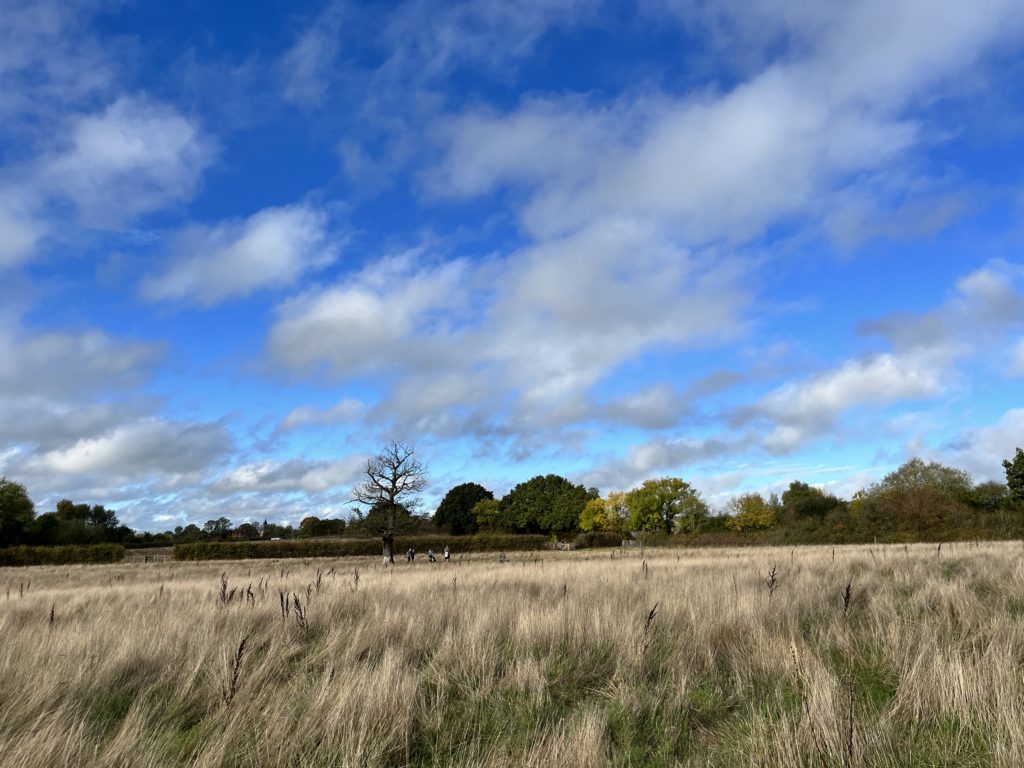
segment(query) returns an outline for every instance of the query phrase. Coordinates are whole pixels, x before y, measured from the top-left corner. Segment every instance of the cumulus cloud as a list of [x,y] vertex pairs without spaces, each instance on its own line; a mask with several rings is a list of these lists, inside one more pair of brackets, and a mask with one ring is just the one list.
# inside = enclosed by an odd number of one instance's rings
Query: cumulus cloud
[[30,461],[29,468],[70,476],[102,473],[106,477],[116,477],[125,482],[138,482],[153,474],[168,475],[201,473],[215,460],[224,455],[232,447],[232,441],[224,428],[218,424],[177,422],[152,417],[119,426],[99,436],[80,439],[68,447],[45,452]]
[[792,450],[807,439],[828,429],[843,413],[860,406],[884,407],[893,403],[931,398],[945,392],[949,378],[948,366],[951,361],[947,355],[925,354],[896,355],[887,353],[863,359],[849,360],[836,369],[819,374],[805,381],[788,383],[768,393],[752,408],[753,412],[778,424],[765,440],[765,446],[778,452]]
[[419,252],[410,252],[378,261],[348,280],[327,288],[306,293],[291,299],[279,306],[276,321],[269,338],[270,353],[274,359],[300,371],[310,371],[326,365],[333,376],[340,378],[383,369],[403,369],[416,364],[438,364],[447,357],[443,345],[451,330],[451,317],[459,310],[470,287],[466,262],[429,263]]
[[[622,363],[657,347],[679,350],[732,338],[741,331],[749,294],[740,264],[688,254],[660,237],[656,230],[624,221],[609,221],[564,239],[528,247],[504,259],[471,266],[468,262],[424,263],[409,255],[386,259],[336,285],[284,302],[270,335],[269,352],[274,361],[304,373],[324,367],[331,377],[342,380],[372,372],[396,376],[395,386],[375,407],[371,415],[428,432],[467,429],[495,434],[495,421],[504,424],[504,433],[546,429],[600,414],[600,406],[587,401],[589,390]],[[626,404],[607,413],[621,418],[630,407]]]
[[226,473],[211,484],[211,492],[222,494],[245,492],[293,492],[320,493],[336,487],[351,485],[361,477],[366,465],[366,456],[353,456],[339,460],[317,460],[295,459],[283,461],[269,460],[247,464],[236,468]]
[[100,112],[77,117],[71,125],[66,149],[46,161],[43,177],[49,191],[72,200],[85,223],[98,226],[112,226],[132,218],[190,198],[198,188],[202,173],[213,157],[213,148],[196,124],[164,104],[134,97],[121,97]]
[[287,287],[310,271],[329,265],[336,257],[337,245],[329,240],[326,215],[305,204],[263,210],[243,220],[223,222],[214,226],[193,225],[178,234],[170,248],[171,266],[162,274],[146,278],[141,285],[141,294],[149,300],[183,300],[208,306],[230,298],[245,297],[261,289]]

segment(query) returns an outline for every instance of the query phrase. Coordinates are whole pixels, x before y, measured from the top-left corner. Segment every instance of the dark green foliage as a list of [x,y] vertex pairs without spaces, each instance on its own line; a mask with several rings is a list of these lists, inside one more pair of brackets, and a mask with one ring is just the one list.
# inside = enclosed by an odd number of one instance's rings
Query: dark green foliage
[[544,476],[537,476],[526,482],[518,484],[500,501],[500,516],[504,524],[516,532],[531,533],[552,533],[561,535],[578,530],[580,516],[587,502],[592,498],[596,489],[588,489],[581,485],[577,485],[558,475],[551,474]]
[[35,522],[31,534],[31,543],[39,545],[83,545],[105,543],[124,543],[134,535],[131,529],[121,525],[114,511],[107,509],[102,505],[77,504],[68,499],[63,499],[57,503],[55,511],[40,515]]
[[449,490],[435,512],[433,520],[435,526],[440,530],[456,535],[474,534],[478,528],[474,507],[479,501],[493,499],[493,493],[477,483],[470,482],[458,485]]
[[[379,539],[345,539],[289,541],[240,542],[201,542],[175,545],[174,556],[176,560],[209,560],[365,556],[381,554]],[[440,553],[447,544],[455,556],[467,552],[506,551],[526,551],[543,549],[549,541],[548,537],[539,535],[528,536],[520,535],[486,534],[464,537],[454,537],[442,534],[396,537],[395,544],[399,552],[412,548],[422,553],[430,549]]]
[[0,549],[0,566],[59,565],[79,563],[109,563],[122,561],[125,548],[118,544],[98,544],[94,545],[36,547],[22,546]]
[[1010,499],[1010,493],[1008,487],[1002,483],[990,481],[976,485],[969,493],[967,500],[968,505],[975,509],[987,512],[993,512],[1005,506]]
[[[322,519],[315,516],[307,516],[299,524],[299,535],[305,537],[338,536],[344,534],[347,522],[343,519]],[[253,535],[244,535],[237,537],[249,540],[257,538]],[[250,525],[250,529],[256,527],[249,524],[244,524],[236,529],[236,533],[241,532],[244,525]]]
[[822,518],[834,509],[842,504],[841,500],[814,487],[799,481],[793,481],[787,491],[783,493],[782,502],[784,509],[797,517],[813,517]]
[[0,547],[13,546],[24,542],[35,519],[35,508],[24,486],[0,476]]
[[1009,490],[1012,499],[1019,503],[1024,503],[1024,449],[1017,447],[1013,460],[1004,460],[1003,465],[1007,480],[1006,484]]
[[231,521],[225,517],[221,517],[215,520],[209,520],[204,524],[203,531],[209,538],[225,538],[231,529]]
[[390,529],[397,535],[412,535],[435,532],[434,526],[428,517],[414,514],[402,504],[395,505],[393,517],[387,513],[388,505],[382,502],[374,505],[364,514],[359,510],[354,510],[351,518],[346,524],[346,532],[352,536],[380,536]]

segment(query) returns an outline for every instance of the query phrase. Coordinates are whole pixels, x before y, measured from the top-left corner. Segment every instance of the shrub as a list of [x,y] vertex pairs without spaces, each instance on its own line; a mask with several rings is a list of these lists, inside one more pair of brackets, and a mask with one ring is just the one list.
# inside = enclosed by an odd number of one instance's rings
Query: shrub
[[0,549],[0,567],[40,565],[60,565],[80,563],[109,563],[122,561],[124,554],[124,547],[118,544],[98,544],[92,545],[37,547],[22,546]]
[[[382,551],[381,540],[376,538],[306,541],[276,541],[202,542],[175,545],[174,556],[176,560],[216,560],[364,556],[380,555]],[[543,549],[549,537],[541,535],[482,534],[460,537],[440,534],[426,534],[395,538],[395,553],[400,554],[410,547],[421,553],[431,549],[439,553],[447,544],[454,553],[496,551],[517,551]]]

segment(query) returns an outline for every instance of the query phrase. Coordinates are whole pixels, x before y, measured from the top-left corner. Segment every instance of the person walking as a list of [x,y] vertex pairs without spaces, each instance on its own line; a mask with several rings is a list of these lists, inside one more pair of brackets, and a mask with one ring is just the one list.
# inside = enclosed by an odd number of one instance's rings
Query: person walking
[[450,551],[448,545],[446,545],[443,551],[443,556],[446,563],[450,562]]

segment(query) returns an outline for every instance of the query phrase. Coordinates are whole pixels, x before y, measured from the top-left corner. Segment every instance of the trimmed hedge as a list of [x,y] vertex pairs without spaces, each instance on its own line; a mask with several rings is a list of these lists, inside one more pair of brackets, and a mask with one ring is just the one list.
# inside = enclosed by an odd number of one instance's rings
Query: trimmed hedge
[[[205,542],[174,545],[175,560],[218,560],[360,556],[381,556],[382,542],[377,538],[351,539],[340,538],[320,540]],[[543,549],[549,540],[547,536],[533,535],[482,534],[471,536],[453,536],[438,534],[395,537],[395,556],[400,558],[410,546],[423,555],[429,548],[439,555],[447,544],[453,553],[500,551],[523,551]]]
[[110,563],[122,561],[126,549],[120,544],[98,544],[96,545],[59,546],[22,546],[0,549],[0,567],[6,567],[40,565],[59,565],[81,563]]

